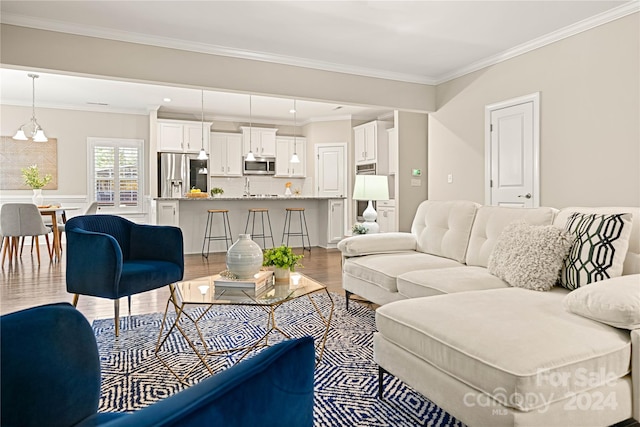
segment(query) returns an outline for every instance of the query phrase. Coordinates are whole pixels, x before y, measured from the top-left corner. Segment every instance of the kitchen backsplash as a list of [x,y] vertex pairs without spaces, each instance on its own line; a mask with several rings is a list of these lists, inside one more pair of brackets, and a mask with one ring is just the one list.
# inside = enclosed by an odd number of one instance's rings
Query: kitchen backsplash
[[296,190],[300,190],[300,195],[311,196],[314,194],[313,189],[312,179],[308,178],[276,178],[265,176],[252,175],[245,177],[210,177],[210,188],[219,187],[224,190],[224,195],[233,197],[242,196],[244,192],[245,178],[248,178],[250,183],[250,194],[275,195],[284,195],[286,182],[291,182],[291,190],[293,194]]

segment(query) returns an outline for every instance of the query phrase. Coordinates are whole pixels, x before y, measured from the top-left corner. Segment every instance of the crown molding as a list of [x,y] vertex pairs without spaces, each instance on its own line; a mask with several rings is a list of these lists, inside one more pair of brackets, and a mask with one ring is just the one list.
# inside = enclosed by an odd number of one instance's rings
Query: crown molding
[[1,23],[6,24],[72,34],[154,46],[214,55],[281,64],[319,70],[406,82],[432,85],[433,80],[425,76],[352,66],[304,58],[280,55],[208,44],[148,35],[133,32],[109,29],[79,24],[74,24],[53,20],[29,17],[23,15],[4,13],[1,17]]
[[575,35],[640,11],[640,1],[634,0],[622,5],[553,32],[515,47],[473,63],[441,76],[433,79],[435,85],[439,85],[448,81],[502,62]]

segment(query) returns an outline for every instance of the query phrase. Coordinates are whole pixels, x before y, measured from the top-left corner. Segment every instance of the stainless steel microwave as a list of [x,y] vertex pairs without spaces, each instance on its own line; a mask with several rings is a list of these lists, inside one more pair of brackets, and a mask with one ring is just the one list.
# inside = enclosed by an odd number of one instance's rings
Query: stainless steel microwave
[[249,161],[243,158],[243,175],[275,175],[275,157],[256,157],[255,161]]

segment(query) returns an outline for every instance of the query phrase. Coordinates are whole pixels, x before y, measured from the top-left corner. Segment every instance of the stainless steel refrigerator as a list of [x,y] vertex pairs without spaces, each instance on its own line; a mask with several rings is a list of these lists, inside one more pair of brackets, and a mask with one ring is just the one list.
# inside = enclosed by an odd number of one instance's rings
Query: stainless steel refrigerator
[[198,188],[203,192],[208,192],[208,179],[207,160],[198,160],[196,154],[169,153],[158,153],[158,197],[171,198],[184,197],[185,193],[194,188]]

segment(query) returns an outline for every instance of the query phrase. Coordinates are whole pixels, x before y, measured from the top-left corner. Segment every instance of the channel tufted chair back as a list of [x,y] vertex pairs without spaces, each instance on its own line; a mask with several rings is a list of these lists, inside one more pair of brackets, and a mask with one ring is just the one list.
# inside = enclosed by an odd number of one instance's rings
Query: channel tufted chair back
[[86,295],[114,299],[116,336],[119,336],[119,297],[129,297],[129,315],[131,308],[131,295],[156,289],[176,282],[182,279],[184,272],[183,235],[178,227],[141,225],[115,215],[86,215],[72,218],[66,223],[67,247],[67,269],[66,273],[67,291],[74,294],[73,305],[77,305],[79,295]]

